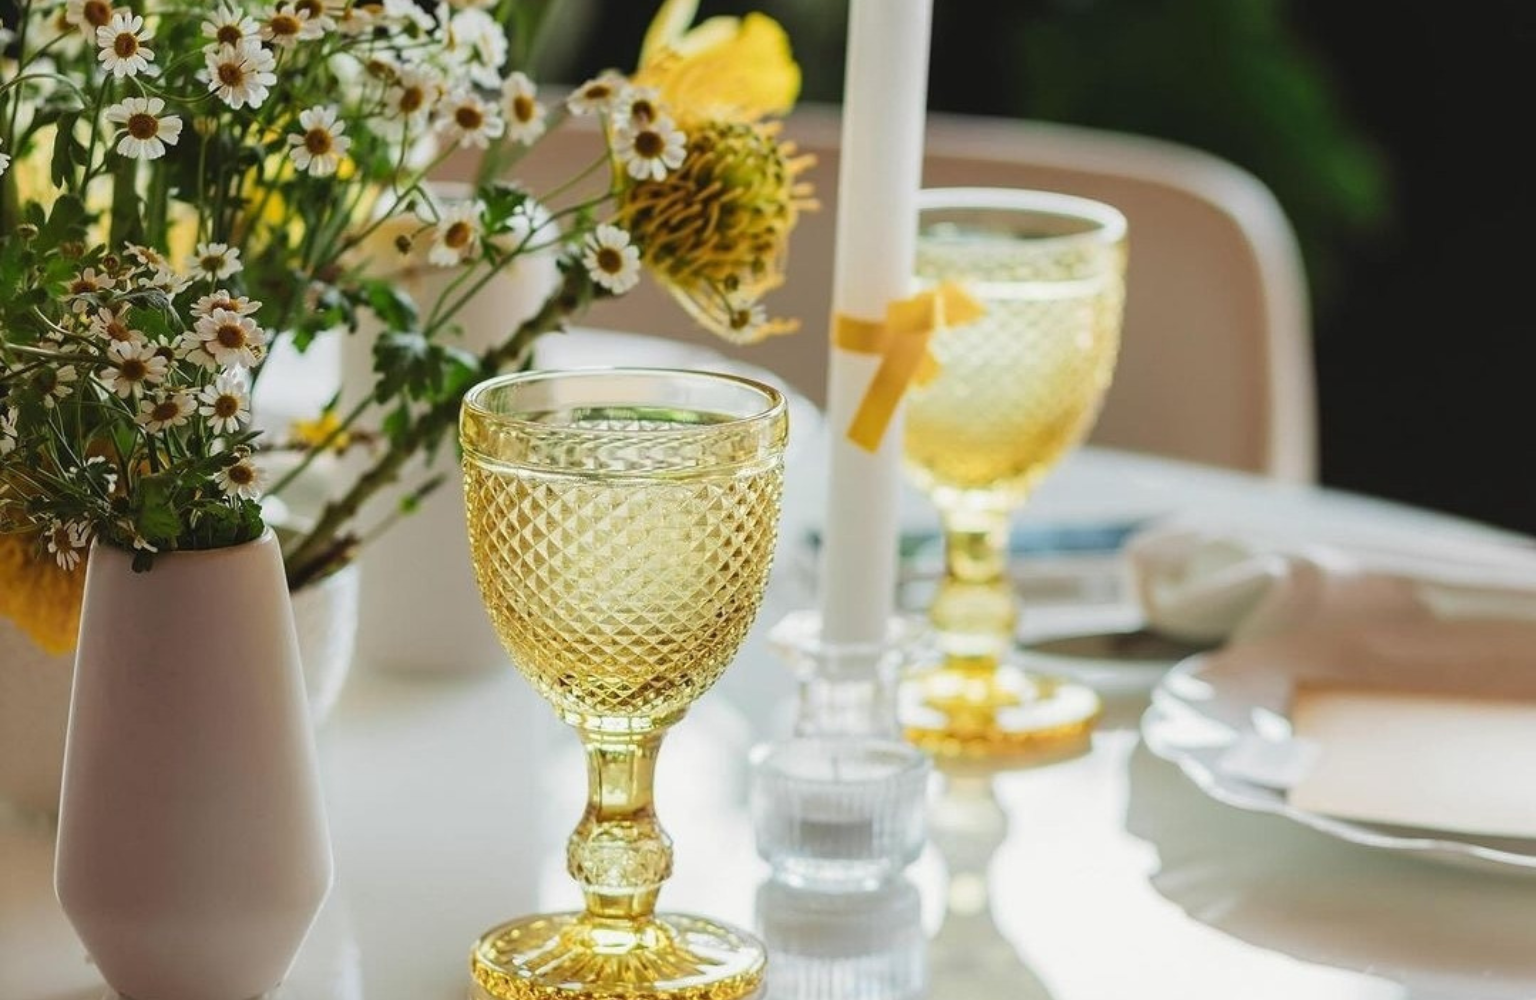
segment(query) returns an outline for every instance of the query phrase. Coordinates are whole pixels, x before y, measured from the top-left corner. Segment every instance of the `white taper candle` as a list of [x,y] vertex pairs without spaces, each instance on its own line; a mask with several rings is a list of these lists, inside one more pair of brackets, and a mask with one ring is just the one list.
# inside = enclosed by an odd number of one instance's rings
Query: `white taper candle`
[[[834,314],[873,322],[884,320],[887,303],[911,294],[924,133],[932,0],[851,0],[842,124],[833,298]],[[883,640],[895,602],[902,423],[899,408],[875,454],[849,442],[845,433],[879,364],[879,357],[848,352],[831,345],[827,414],[830,438],[827,505],[820,580],[820,605],[825,639],[830,642],[878,642]]]

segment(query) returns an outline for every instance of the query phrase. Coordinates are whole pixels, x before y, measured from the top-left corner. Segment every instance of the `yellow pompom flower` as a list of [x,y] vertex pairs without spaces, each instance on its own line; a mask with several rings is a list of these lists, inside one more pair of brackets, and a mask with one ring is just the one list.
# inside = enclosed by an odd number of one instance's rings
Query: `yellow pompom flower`
[[811,159],[795,156],[792,144],[778,141],[776,125],[704,119],[691,125],[684,162],[660,180],[645,180],[628,186],[621,199],[617,223],[632,235],[648,268],[698,321],[727,340],[746,344],[798,328],[793,321],[766,318],[756,300],[782,283],[790,233],[801,210],[814,206],[808,187],[796,180]]
[[29,533],[0,533],[0,617],[9,619],[47,653],[56,655],[70,652],[76,645],[85,574],[83,566],[71,571],[61,570],[51,559],[37,559],[35,537]]
[[699,0],[666,0],[650,25],[642,45],[639,68],[632,78],[637,86],[654,88],[673,115],[683,124],[702,118],[756,119],[789,113],[799,95],[801,72],[792,56],[787,32],[773,19],[757,12],[742,18],[717,15],[690,29]]

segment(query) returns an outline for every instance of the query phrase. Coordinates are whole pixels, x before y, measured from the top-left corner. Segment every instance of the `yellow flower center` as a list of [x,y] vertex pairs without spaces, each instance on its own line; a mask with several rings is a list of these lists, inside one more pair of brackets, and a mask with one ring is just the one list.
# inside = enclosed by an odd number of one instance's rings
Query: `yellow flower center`
[[292,14],[280,12],[272,16],[268,23],[269,31],[274,38],[283,38],[297,36],[302,29],[302,23],[300,19]]
[[216,44],[236,46],[243,40],[243,34],[238,25],[225,24],[218,27],[215,36]]
[[132,334],[126,323],[115,319],[105,324],[104,330],[109,339],[119,342],[125,342],[132,339]]
[[126,31],[117,35],[113,42],[113,51],[120,58],[129,58],[139,51],[139,42],[135,35]]
[[125,128],[128,134],[134,138],[141,140],[148,140],[157,136],[159,129],[159,121],[155,116],[144,112],[140,112],[131,115],[127,120]]
[[659,133],[653,130],[647,129],[639,132],[635,135],[633,144],[636,154],[645,159],[655,159],[660,157],[665,149],[665,141]]
[[469,223],[462,221],[454,221],[446,230],[443,237],[443,241],[447,246],[456,250],[461,250],[470,243],[473,233],[473,228]]
[[328,130],[321,128],[312,128],[305,133],[303,143],[305,149],[313,156],[321,156],[331,152],[333,145],[332,137]]
[[113,12],[111,4],[102,0],[87,0],[82,6],[82,19],[94,28],[106,26],[110,22]]
[[298,12],[307,13],[312,20],[323,16],[324,12],[324,4],[318,0],[298,0],[294,5],[294,9]]
[[421,109],[425,103],[425,91],[419,86],[411,86],[402,89],[401,95],[399,99],[399,108],[402,113],[411,114]]
[[254,468],[242,462],[229,467],[227,473],[228,479],[237,486],[246,486],[255,482]]
[[126,359],[119,364],[119,371],[122,378],[131,382],[143,381],[148,375],[148,367],[144,362],[138,359]]
[[472,105],[461,105],[454,111],[454,119],[457,126],[467,132],[475,131],[481,128],[484,122],[484,115],[480,110]]
[[535,116],[536,108],[535,102],[525,95],[518,94],[514,97],[511,103],[511,108],[513,115],[519,122],[524,123],[532,121]]
[[247,342],[247,337],[244,329],[238,324],[226,323],[220,325],[215,334],[215,339],[224,347],[228,349],[238,349],[245,346]]
[[229,419],[235,417],[239,411],[239,401],[236,397],[229,395],[220,395],[214,402],[212,406],[215,416],[221,419]]
[[633,101],[630,106],[630,116],[633,121],[644,124],[654,121],[658,116],[657,107],[649,100],[642,97]]
[[608,246],[603,246],[598,249],[595,255],[596,262],[599,269],[608,274],[617,275],[623,271],[624,259],[620,251]]
[[606,83],[592,83],[583,89],[582,96],[587,101],[600,103],[610,100],[614,93],[614,88]]
[[237,62],[225,62],[218,66],[217,74],[220,82],[226,86],[232,87],[239,86],[245,80],[245,74],[242,64]]
[[199,265],[202,270],[213,275],[225,267],[226,263],[226,257],[221,254],[215,254],[202,257],[199,261]]
[[177,403],[171,400],[162,400],[153,407],[150,416],[153,421],[164,423],[175,419],[180,413],[180,409]]
[[81,277],[72,282],[69,288],[70,295],[82,295],[94,293],[99,290],[99,286],[94,279]]

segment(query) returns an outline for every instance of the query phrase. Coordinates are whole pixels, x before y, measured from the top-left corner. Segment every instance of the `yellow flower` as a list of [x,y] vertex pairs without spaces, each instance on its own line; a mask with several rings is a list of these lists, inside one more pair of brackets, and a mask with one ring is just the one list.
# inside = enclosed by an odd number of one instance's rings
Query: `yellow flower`
[[85,573],[82,566],[68,572],[61,569],[50,559],[36,559],[36,540],[32,534],[4,533],[0,535],[0,617],[10,619],[44,651],[55,655],[70,652],[76,645]]
[[[341,422],[334,412],[327,410],[316,419],[307,421],[299,420],[291,423],[290,432],[294,440],[310,449],[317,449],[327,445],[333,450],[339,453],[344,452],[350,443],[350,435],[344,432],[336,434],[337,430],[341,427]],[[337,435],[332,440],[332,433]]]
[[632,80],[638,86],[655,88],[671,113],[683,124],[699,118],[757,119],[769,115],[783,115],[792,108],[801,88],[801,72],[791,55],[789,39],[782,26],[766,15],[751,12],[744,18],[717,16],[689,29],[697,9],[697,0],[665,0],[645,35],[640,57],[640,65]]
[[617,223],[635,238],[646,266],[694,318],[723,338],[744,344],[796,329],[797,323],[765,317],[757,300],[782,283],[789,238],[800,211],[814,207],[808,187],[797,179],[811,159],[795,155],[794,146],[777,138],[777,124],[707,120],[691,125],[686,156],[680,167],[659,180],[648,179],[627,186],[621,196]]

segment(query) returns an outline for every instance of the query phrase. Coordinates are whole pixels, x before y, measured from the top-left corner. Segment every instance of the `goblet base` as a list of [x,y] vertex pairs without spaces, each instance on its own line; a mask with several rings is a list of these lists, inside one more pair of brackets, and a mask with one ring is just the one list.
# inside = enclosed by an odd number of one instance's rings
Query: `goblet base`
[[979,671],[970,665],[948,663],[938,668],[913,677],[903,683],[900,695],[902,725],[908,740],[939,759],[1015,760],[1021,764],[1074,755],[1086,746],[1103,709],[1098,694],[1084,685],[1030,672],[1010,663],[996,664]]
[[533,915],[498,926],[479,938],[470,957],[476,1000],[649,1000],[737,1000],[754,992],[762,982],[766,961],[765,947],[753,937],[727,925],[689,915],[667,914],[634,923],[604,921],[579,913]]

